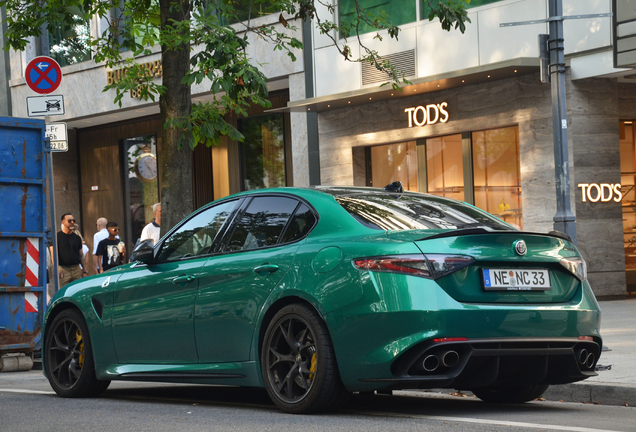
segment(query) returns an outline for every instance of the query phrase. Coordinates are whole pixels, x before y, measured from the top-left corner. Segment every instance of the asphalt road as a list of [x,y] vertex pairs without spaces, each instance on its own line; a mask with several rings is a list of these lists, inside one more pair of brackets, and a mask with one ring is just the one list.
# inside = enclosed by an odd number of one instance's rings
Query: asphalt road
[[229,431],[237,432],[274,431],[347,431],[384,432],[394,430],[405,431],[571,431],[586,432],[609,431],[636,432],[636,408],[618,406],[540,401],[517,405],[488,405],[475,398],[438,393],[398,392],[392,396],[377,395],[371,396],[354,395],[348,405],[336,413],[317,415],[287,415],[276,410],[263,390],[226,387],[114,382],[104,396],[96,399],[63,399],[54,394],[39,370],[29,372],[0,374],[0,431],[158,431]]

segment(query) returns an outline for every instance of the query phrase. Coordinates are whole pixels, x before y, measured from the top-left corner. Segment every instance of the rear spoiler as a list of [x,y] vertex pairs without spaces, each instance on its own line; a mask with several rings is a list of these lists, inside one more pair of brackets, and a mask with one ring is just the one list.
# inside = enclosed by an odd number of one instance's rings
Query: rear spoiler
[[548,233],[544,233],[510,230],[490,230],[483,228],[468,228],[466,229],[451,230],[443,233],[436,234],[416,240],[417,241],[449,237],[465,236],[470,235],[497,234],[519,234],[549,236],[559,238],[574,243],[574,241],[565,233],[555,230]]

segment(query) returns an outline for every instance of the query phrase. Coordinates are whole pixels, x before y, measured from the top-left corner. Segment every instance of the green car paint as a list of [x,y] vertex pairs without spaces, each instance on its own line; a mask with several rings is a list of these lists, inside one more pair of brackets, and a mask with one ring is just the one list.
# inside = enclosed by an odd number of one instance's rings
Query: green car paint
[[[566,240],[552,236],[510,231],[496,233],[433,237],[448,232],[442,229],[378,230],[363,225],[334,200],[334,195],[319,189],[279,188],[241,193],[221,201],[263,195],[291,196],[310,205],[318,216],[317,223],[306,237],[288,244],[246,251],[217,253],[170,262],[125,265],[66,286],[55,295],[45,319],[47,323],[66,308],[78,308],[88,323],[98,379],[136,379],[253,386],[263,386],[260,364],[260,352],[265,330],[274,313],[287,303],[300,302],[311,305],[327,325],[342,381],[349,391],[366,391],[405,385],[395,383],[395,362],[436,338],[499,339],[575,339],[589,336],[600,346],[600,310],[587,280],[580,281],[560,264],[561,258],[580,257],[576,247]],[[380,272],[356,268],[356,258],[423,254],[457,254],[474,258],[474,264],[436,280],[402,273]],[[552,289],[544,291],[484,291],[480,268],[537,268],[549,270]],[[510,244],[523,239],[529,248],[526,256],[516,256]],[[378,189],[351,188],[352,193],[382,193]],[[173,379],[169,377],[176,372],[187,374]],[[202,379],[193,374],[207,374]]]

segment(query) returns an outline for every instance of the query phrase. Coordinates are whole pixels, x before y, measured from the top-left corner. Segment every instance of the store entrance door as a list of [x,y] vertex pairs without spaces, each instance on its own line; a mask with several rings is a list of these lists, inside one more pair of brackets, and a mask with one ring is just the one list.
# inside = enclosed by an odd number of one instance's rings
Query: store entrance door
[[131,245],[131,252],[138,241],[144,226],[153,221],[153,204],[159,202],[159,192],[156,135],[152,134],[122,140],[122,153],[125,159],[123,162],[125,182],[125,198],[127,213],[126,218],[128,226],[126,233],[126,244]]

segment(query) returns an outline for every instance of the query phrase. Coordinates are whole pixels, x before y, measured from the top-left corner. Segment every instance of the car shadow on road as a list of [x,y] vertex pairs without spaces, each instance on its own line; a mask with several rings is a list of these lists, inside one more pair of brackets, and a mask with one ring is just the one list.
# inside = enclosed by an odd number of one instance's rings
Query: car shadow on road
[[[449,416],[476,416],[492,414],[494,412],[505,413],[568,412],[577,409],[578,405],[536,401],[523,404],[493,404],[485,403],[474,397],[451,391],[447,393],[419,392],[413,391],[391,395],[375,394],[353,394],[348,402],[337,411],[338,414],[369,415],[385,414],[390,415]],[[126,386],[114,385],[101,396],[110,399],[209,406],[228,406],[277,411],[264,389],[226,386],[126,383]]]

